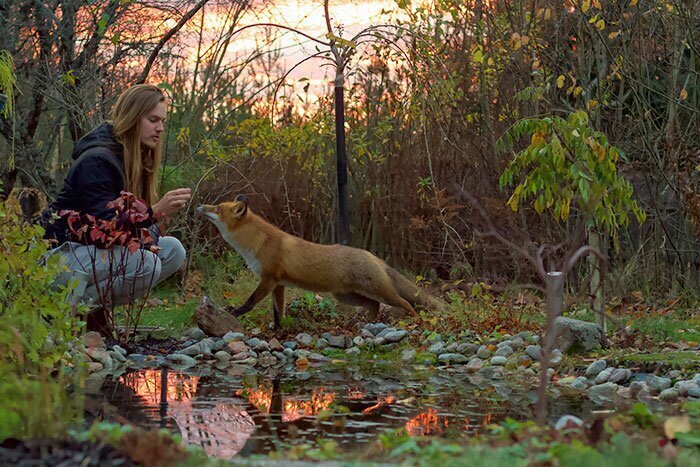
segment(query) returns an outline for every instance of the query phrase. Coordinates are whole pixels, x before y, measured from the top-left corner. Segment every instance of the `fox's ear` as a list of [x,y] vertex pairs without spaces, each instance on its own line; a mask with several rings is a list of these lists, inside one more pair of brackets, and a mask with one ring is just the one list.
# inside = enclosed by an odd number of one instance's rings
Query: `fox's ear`
[[247,203],[246,201],[242,201],[237,198],[236,201],[237,201],[235,206],[233,209],[233,216],[237,218],[241,218],[242,217],[246,214],[247,210]]
[[237,195],[234,201],[238,202],[242,202],[247,204],[247,199],[246,195],[242,194],[238,194],[240,195]]

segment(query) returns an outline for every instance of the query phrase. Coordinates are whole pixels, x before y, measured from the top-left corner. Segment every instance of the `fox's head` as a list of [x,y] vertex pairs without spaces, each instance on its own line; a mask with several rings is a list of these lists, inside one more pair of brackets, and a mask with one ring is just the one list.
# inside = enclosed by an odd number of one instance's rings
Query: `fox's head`
[[245,220],[248,209],[247,201],[245,195],[238,195],[233,202],[224,202],[217,205],[199,205],[197,211],[208,219],[218,227],[222,231],[227,230],[231,232],[235,231]]

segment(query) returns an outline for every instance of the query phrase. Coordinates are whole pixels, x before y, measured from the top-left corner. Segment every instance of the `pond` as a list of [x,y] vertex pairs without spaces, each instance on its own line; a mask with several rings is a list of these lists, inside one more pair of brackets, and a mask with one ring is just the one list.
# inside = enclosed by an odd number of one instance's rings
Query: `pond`
[[[286,449],[299,444],[312,444],[318,439],[333,439],[345,452],[367,451],[382,432],[403,428],[412,436],[428,435],[454,439],[468,437],[483,431],[487,425],[512,417],[517,420],[531,419],[536,388],[518,381],[495,380],[453,369],[330,367],[259,372],[253,368],[235,365],[224,370],[206,366],[198,370],[139,369],[108,378],[91,400],[98,403],[104,416],[148,428],[164,428],[182,436],[184,442],[202,447],[208,455],[223,459]],[[550,418],[555,420],[561,415],[572,414],[587,420],[593,411],[602,409],[579,395],[560,394],[550,399]]]

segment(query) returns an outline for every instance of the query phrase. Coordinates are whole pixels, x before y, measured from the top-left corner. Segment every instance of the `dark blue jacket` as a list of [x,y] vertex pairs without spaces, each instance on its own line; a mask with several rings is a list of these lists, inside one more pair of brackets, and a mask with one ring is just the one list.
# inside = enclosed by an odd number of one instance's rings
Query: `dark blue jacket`
[[[115,215],[114,209],[107,208],[107,204],[119,197],[125,186],[123,147],[114,137],[112,124],[103,123],[79,140],[75,145],[72,156],[75,161],[64,179],[64,186],[53,203],[42,213],[40,222],[46,229],[45,238],[56,241],[58,245],[69,239],[67,224],[65,219],[55,219],[55,215],[64,210],[72,210],[91,215],[98,219],[112,219]],[[157,225],[152,225],[151,233],[157,241]]]

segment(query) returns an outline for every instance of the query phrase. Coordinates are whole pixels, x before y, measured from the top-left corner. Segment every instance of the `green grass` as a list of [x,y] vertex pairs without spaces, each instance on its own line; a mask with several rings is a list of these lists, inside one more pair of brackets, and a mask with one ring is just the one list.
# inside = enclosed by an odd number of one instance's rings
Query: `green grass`
[[656,341],[671,341],[700,342],[700,318],[695,318],[685,319],[681,316],[653,316],[634,320],[631,327],[649,336]]
[[658,365],[691,371],[700,370],[700,354],[696,351],[673,351],[669,352],[657,352],[649,353],[627,354],[615,358],[620,362],[629,365]]

